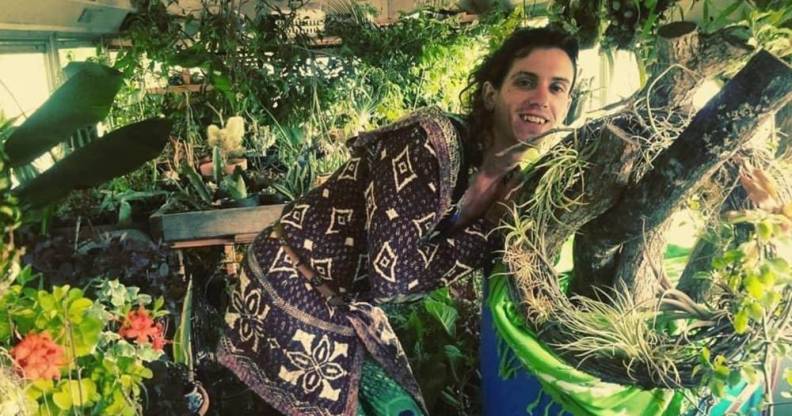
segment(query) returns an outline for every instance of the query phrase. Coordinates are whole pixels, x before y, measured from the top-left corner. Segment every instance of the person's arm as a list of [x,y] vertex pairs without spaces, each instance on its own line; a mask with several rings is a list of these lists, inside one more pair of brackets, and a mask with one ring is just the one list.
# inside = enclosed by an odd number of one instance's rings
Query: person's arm
[[477,173],[471,180],[470,184],[455,208],[452,230],[462,229],[482,216],[492,223],[497,224],[505,209],[502,203],[509,201],[514,191],[520,184],[518,175],[514,175],[517,171],[519,164],[526,155],[526,152],[537,152],[528,147],[514,146],[499,153],[489,153],[485,155],[482,166]]
[[378,301],[406,300],[423,294],[441,285],[449,283],[480,267],[491,251],[487,236],[488,231],[483,220],[475,220],[466,227],[427,239],[426,235],[437,221],[439,170],[438,163],[427,139],[422,134],[413,134],[408,139],[392,138],[381,141],[379,152],[370,159],[370,182],[366,189],[366,199],[368,236],[369,276],[373,298]]

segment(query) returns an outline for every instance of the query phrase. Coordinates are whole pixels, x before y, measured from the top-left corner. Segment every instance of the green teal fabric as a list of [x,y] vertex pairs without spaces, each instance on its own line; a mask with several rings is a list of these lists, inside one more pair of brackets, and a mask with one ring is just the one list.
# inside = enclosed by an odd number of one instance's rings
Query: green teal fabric
[[422,416],[423,412],[409,393],[394,380],[387,375],[383,368],[367,356],[363,364],[359,392],[357,416]]
[[670,390],[657,389],[648,391],[635,387],[606,383],[567,364],[548,349],[525,324],[523,317],[519,314],[509,294],[506,276],[498,272],[505,271],[501,264],[488,282],[489,290],[487,304],[492,314],[492,320],[498,334],[527,371],[535,375],[542,387],[542,391],[549,396],[567,412],[577,416],[650,416],[679,415],[682,396]]

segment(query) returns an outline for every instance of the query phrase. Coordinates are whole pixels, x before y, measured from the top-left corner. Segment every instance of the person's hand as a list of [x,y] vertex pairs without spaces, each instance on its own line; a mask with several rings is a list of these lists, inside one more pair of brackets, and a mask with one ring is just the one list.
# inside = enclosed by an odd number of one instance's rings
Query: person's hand
[[514,169],[511,174],[501,180],[501,184],[495,194],[493,202],[491,203],[484,216],[490,223],[498,225],[501,220],[511,208],[512,201],[516,196],[523,183],[522,175],[519,174],[519,169]]
[[486,156],[479,171],[472,179],[468,188],[459,203],[458,209],[460,210],[455,228],[457,229],[466,225],[483,215],[491,222],[498,223],[508,209],[508,204],[511,200],[522,183],[518,173],[520,163],[527,161],[532,162],[539,158],[539,151],[532,147],[522,146],[513,146],[501,152],[491,154]]
[[479,172],[496,179],[500,179],[517,167],[523,161],[527,158],[531,158],[534,154],[538,155],[538,151],[533,147],[521,143],[507,148],[499,152],[489,152],[485,155]]

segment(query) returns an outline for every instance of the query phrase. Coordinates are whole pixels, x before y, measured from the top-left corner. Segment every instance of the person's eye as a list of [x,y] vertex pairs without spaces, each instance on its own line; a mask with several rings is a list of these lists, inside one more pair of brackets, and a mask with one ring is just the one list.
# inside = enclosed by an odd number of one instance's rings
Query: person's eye
[[550,88],[553,93],[562,93],[566,92],[566,88],[564,85],[560,84],[552,84]]
[[533,79],[529,77],[519,77],[515,79],[515,86],[522,88],[531,88],[535,86],[535,83]]

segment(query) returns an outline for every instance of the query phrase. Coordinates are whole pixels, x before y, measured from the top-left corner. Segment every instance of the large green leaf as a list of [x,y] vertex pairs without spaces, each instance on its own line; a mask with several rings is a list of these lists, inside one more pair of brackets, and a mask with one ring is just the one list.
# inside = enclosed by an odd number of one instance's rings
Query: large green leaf
[[190,278],[185,295],[178,327],[174,336],[173,343],[173,359],[175,363],[184,364],[191,372],[193,368],[192,343],[192,297],[193,294],[192,281]]
[[166,119],[154,118],[125,126],[106,135],[82,148],[78,149],[30,182],[16,189],[15,191],[22,205],[31,208],[37,208],[53,202],[75,189],[87,189],[134,170],[147,161],[159,155],[167,142],[172,122]]
[[79,128],[99,122],[107,116],[114,99],[122,84],[123,78],[119,71],[99,64],[87,62],[76,62],[68,64],[64,72],[72,76],[49,97],[47,101],[10,135],[4,146],[13,168],[28,163],[57,144],[67,139]]

